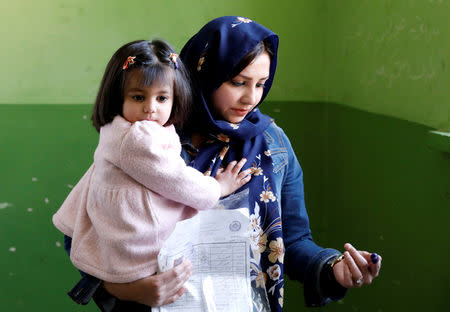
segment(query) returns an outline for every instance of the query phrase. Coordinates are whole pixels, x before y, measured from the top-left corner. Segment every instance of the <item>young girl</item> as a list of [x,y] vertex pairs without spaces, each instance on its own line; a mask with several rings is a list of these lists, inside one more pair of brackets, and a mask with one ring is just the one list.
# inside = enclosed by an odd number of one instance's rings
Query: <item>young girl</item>
[[94,162],[53,217],[53,224],[66,235],[72,237],[71,259],[74,265],[81,270],[105,281],[121,283],[130,282],[154,274],[157,269],[157,255],[163,242],[172,231],[177,221],[192,217],[199,210],[212,208],[220,197],[232,193],[250,180],[250,170],[241,171],[245,161],[233,162],[219,173],[214,179],[186,165],[180,156],[181,146],[173,124],[181,125],[191,106],[191,91],[187,71],[172,48],[164,41],[134,41],[123,46],[113,55],[106,68],[97,97],[92,118],[93,124],[100,133],[99,143],[94,155]]

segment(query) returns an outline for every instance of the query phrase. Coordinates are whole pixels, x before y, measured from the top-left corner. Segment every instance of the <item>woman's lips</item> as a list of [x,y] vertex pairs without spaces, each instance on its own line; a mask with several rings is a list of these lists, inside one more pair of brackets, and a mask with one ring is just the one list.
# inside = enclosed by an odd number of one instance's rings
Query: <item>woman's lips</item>
[[241,116],[245,116],[248,112],[248,110],[244,109],[232,109],[233,112],[237,115]]

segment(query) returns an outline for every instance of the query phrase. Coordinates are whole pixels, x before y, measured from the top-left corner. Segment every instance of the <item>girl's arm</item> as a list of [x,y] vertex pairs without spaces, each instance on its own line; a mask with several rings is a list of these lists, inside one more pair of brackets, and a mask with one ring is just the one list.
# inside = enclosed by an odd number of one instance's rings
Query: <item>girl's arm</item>
[[125,136],[120,149],[120,168],[130,176],[149,189],[159,194],[164,197],[194,208],[201,210],[210,208],[215,205],[221,194],[221,189],[219,183],[212,177],[205,176],[195,169],[186,165],[180,155],[181,148],[178,137],[174,131],[160,126],[153,122],[135,122]]

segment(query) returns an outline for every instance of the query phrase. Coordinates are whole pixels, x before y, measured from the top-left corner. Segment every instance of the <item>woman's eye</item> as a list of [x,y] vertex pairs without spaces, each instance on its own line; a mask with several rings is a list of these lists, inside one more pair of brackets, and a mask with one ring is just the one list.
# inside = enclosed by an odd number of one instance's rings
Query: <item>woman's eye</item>
[[235,80],[230,80],[230,83],[234,86],[243,86],[244,84],[244,82],[234,81]]
[[259,83],[255,86],[264,88],[265,86],[265,84],[263,83]]
[[139,102],[140,102],[144,101],[145,97],[141,95],[136,95],[132,96],[133,99]]
[[157,99],[159,102],[164,102],[168,100],[168,97],[164,96],[158,96]]

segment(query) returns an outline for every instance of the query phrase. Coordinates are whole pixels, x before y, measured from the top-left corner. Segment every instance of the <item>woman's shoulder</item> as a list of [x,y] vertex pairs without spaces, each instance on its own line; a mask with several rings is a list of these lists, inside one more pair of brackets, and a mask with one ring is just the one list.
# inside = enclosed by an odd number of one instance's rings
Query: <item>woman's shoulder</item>
[[289,140],[284,131],[281,127],[276,124],[274,120],[272,120],[272,121],[268,127],[263,133],[267,143],[270,145],[273,145],[281,147],[286,147],[286,145],[291,145],[287,143],[289,142]]

